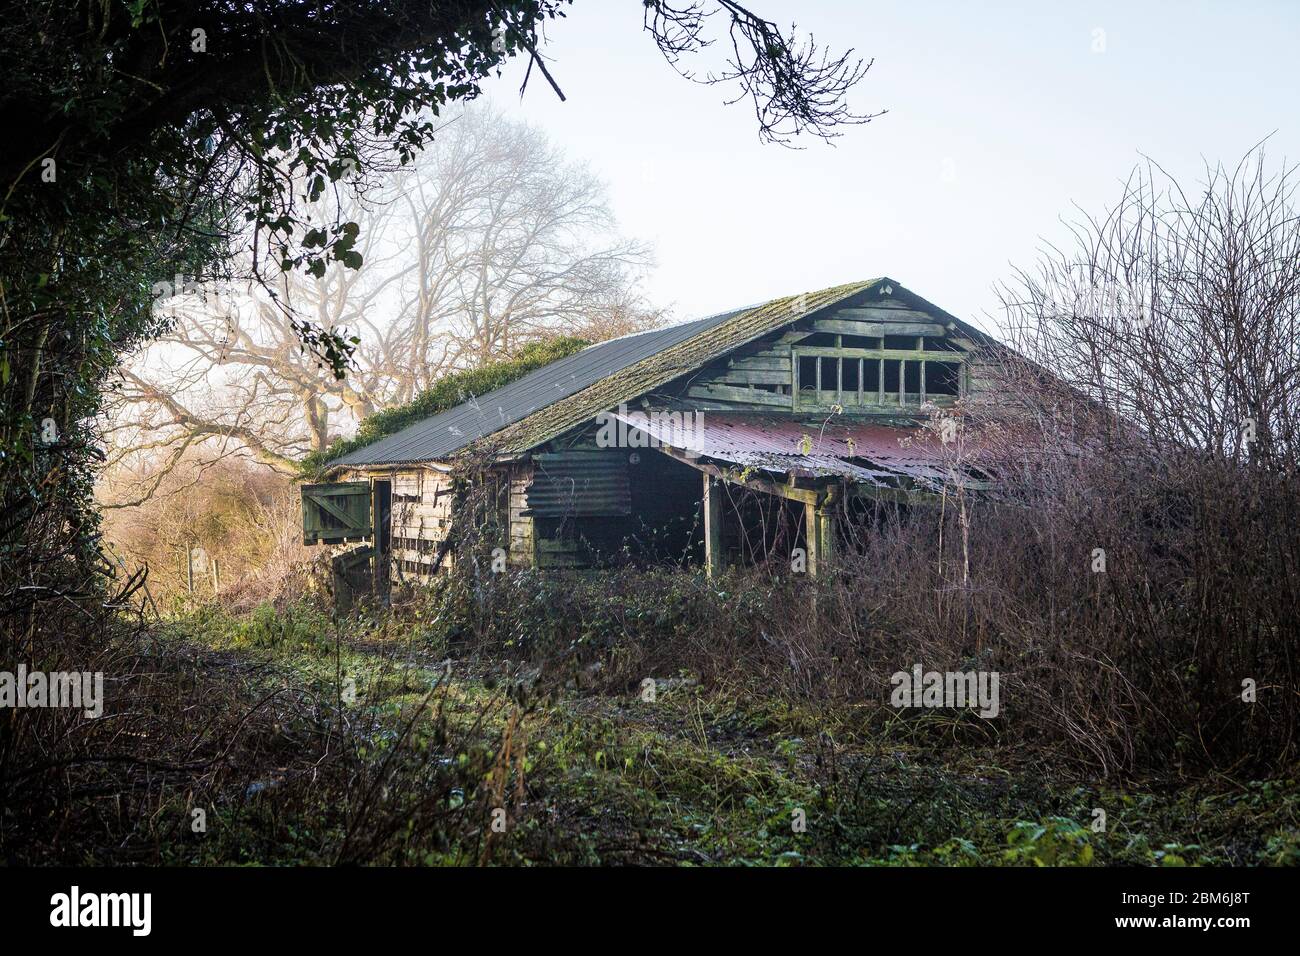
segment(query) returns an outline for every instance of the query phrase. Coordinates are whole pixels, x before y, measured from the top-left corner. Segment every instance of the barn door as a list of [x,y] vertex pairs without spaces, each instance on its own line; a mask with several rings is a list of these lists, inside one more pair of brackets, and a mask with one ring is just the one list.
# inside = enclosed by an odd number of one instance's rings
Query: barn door
[[354,482],[306,484],[302,486],[303,544],[334,544],[371,539],[373,533],[372,514],[372,494],[370,482]]

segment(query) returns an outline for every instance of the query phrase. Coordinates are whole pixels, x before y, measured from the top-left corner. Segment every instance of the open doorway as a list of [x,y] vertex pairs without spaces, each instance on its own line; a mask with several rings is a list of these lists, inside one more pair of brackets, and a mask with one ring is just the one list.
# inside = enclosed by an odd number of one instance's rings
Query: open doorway
[[392,498],[391,481],[386,479],[372,479],[372,506],[375,588],[377,594],[386,599],[391,575],[391,512]]

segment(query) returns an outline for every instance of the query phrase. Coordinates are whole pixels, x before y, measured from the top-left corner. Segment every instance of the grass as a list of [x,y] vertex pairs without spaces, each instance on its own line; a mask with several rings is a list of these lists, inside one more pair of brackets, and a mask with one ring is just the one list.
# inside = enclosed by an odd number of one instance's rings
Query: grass
[[[575,822],[589,841],[599,834],[602,863],[626,854],[633,863],[661,859],[684,863],[874,865],[1082,865],[1091,864],[1183,865],[1296,862],[1296,824],[1300,793],[1293,781],[1251,784],[1243,788],[1101,790],[1066,780],[1045,781],[1036,773],[1011,774],[999,768],[928,761],[905,745],[870,750],[790,735],[790,729],[726,698],[696,691],[662,697],[655,703],[597,700],[563,703],[550,715],[543,732],[558,760],[533,784],[544,803],[581,813]],[[1106,809],[1106,830],[1092,830],[1096,808]]]
[[[381,861],[404,863],[767,865],[1293,865],[1300,862],[1300,789],[1294,780],[1133,781],[1118,790],[1013,759],[995,745],[933,748],[934,730],[918,735],[916,722],[953,720],[932,714],[885,722],[863,708],[815,709],[803,702],[756,696],[684,680],[666,681],[649,700],[640,687],[601,692],[554,675],[530,675],[505,660],[445,654],[423,631],[384,620],[335,623],[305,607],[233,618],[210,611],[175,625],[168,639],[193,642],[269,665],[263,682],[349,700],[341,711],[352,726],[358,761],[396,790],[403,766],[417,783],[431,766],[451,765],[462,777],[428,786],[444,788],[437,831],[397,841]],[[310,783],[274,784],[219,808],[205,835],[164,851],[167,863],[332,863],[356,820],[314,796]],[[492,810],[504,809],[505,832],[492,832]],[[423,710],[439,715],[404,731]],[[413,786],[409,800],[428,800]],[[408,812],[396,798],[391,813]]]

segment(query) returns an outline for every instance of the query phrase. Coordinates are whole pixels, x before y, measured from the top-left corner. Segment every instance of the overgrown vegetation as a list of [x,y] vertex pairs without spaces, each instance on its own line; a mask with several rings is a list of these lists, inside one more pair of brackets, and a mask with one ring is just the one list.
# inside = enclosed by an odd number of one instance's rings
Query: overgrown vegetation
[[[452,594],[439,588],[383,612],[362,612],[339,620],[308,603],[284,603],[234,615],[212,606],[131,647],[147,663],[114,687],[103,721],[84,722],[77,732],[103,734],[104,761],[60,763],[72,741],[51,749],[38,773],[24,779],[28,799],[4,801],[0,850],[13,861],[247,863],[821,865],[1293,865],[1300,861],[1300,788],[1292,775],[1191,777],[1163,771],[1101,781],[972,726],[964,715],[932,711],[900,718],[881,700],[830,699],[791,693],[810,658],[758,675],[746,672],[765,652],[757,646],[741,661],[728,659],[738,648],[687,641],[686,616],[758,612],[754,582],[740,576],[716,585],[677,571],[652,579],[670,611],[657,619],[645,598],[621,613],[596,595],[630,598],[631,575],[558,575],[547,595],[577,594],[562,610],[584,614],[574,647],[500,647],[467,635]],[[787,596],[804,602],[811,591],[793,586]]]
[[[489,560],[438,585],[438,616],[451,636],[541,663],[559,654],[602,663],[601,685],[628,689],[644,676],[685,668],[740,695],[781,696],[796,705],[873,710],[881,722],[914,720],[890,708],[890,676],[919,664],[927,671],[999,673],[1002,713],[989,722],[967,712],[916,725],[951,740],[995,748],[1010,760],[1029,760],[1106,780],[1153,773],[1185,779],[1207,774],[1286,774],[1297,758],[1295,742],[1300,710],[1293,692],[1300,631],[1281,516],[1291,499],[1285,488],[1269,496],[1259,487],[1246,505],[1201,473],[1171,484],[1168,477],[1142,472],[1119,488],[1115,474],[1093,460],[1068,499],[1033,503],[972,502],[964,509],[885,514],[830,574],[814,582],[789,573],[784,561],[718,582],[631,565],[590,577],[531,572],[492,575]],[[1097,563],[1096,542],[1107,543],[1105,568]],[[1251,553],[1229,562],[1225,551],[1236,546]],[[1223,561],[1203,560],[1211,548],[1225,548]],[[1241,541],[1223,536],[1228,526],[1240,529]],[[1195,490],[1199,508],[1185,506]]]
[[335,441],[323,453],[314,453],[303,458],[302,469],[306,476],[317,476],[331,460],[373,443],[410,425],[510,383],[537,369],[582,350],[591,343],[568,335],[528,343],[509,359],[488,362],[474,368],[450,373],[409,403],[386,409],[363,419],[354,438]]

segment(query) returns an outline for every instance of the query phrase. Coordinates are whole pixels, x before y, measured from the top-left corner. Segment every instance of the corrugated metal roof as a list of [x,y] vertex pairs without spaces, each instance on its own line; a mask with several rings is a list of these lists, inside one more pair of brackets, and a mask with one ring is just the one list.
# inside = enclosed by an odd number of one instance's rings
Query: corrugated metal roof
[[976,342],[997,345],[990,337],[885,277],[857,282],[781,298],[678,325],[603,342],[537,370],[515,382],[421,422],[329,463],[333,466],[396,465],[445,460],[474,443],[492,437],[480,445],[500,454],[522,454],[601,413],[645,394],[735,348],[807,316],[877,287],[921,310],[953,322]]
[[775,299],[754,308],[729,314],[725,320],[707,327],[599,381],[581,391],[541,409],[526,418],[498,432],[483,444],[500,454],[520,454],[538,446],[579,425],[594,420],[595,416],[646,394],[736,348],[819,311],[836,305],[890,280],[873,279]]
[[[931,488],[953,479],[952,456],[930,429],[921,426],[903,427],[841,421],[803,421],[787,416],[703,412],[685,416],[628,413],[615,416],[651,436],[659,444],[697,456],[772,473],[802,477],[839,477],[877,486],[895,486],[902,477]],[[978,481],[963,473],[963,483],[975,485]]]
[[398,464],[442,460],[472,442],[508,426],[627,367],[748,311],[748,307],[669,327],[604,341],[542,367],[511,383],[420,422],[330,462],[329,467]]

